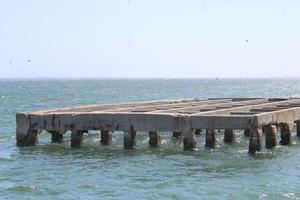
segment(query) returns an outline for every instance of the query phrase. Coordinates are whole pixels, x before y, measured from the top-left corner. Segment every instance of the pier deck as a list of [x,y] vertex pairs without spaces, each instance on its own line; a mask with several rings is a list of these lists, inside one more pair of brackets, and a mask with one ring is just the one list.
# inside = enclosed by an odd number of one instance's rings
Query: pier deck
[[[232,141],[234,137],[233,129],[244,129],[246,134],[250,135],[249,152],[261,151],[261,136],[264,131],[267,141],[273,140],[278,126],[281,132],[281,145],[290,144],[290,130],[296,122],[298,134],[300,131],[300,99],[296,98],[291,98],[287,99],[277,98],[218,98],[214,99],[205,99],[169,100],[143,102],[120,104],[97,105],[40,111],[28,113],[18,113],[16,117],[17,123],[17,129],[16,133],[17,145],[23,146],[35,144],[40,130],[45,130],[52,133],[52,142],[62,140],[62,134],[67,131],[72,131],[71,142],[71,146],[80,146],[83,133],[89,130],[101,130],[101,143],[111,143],[111,131],[124,131],[124,148],[133,148],[135,141],[136,131],[149,132],[150,143],[155,146],[159,144],[159,132],[173,132],[173,135],[182,136],[184,140],[184,149],[191,149],[195,148],[195,135],[201,129],[206,129],[206,147],[213,147],[215,142],[215,129],[225,129],[224,133],[226,141]],[[271,149],[276,144],[270,146]]]

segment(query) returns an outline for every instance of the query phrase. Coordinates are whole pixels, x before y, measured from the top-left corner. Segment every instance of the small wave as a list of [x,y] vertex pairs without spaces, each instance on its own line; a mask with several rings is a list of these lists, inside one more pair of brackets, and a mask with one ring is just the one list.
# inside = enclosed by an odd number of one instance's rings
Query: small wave
[[13,192],[20,193],[32,192],[33,191],[38,189],[38,187],[36,186],[20,185],[12,187],[9,188],[9,190]]
[[292,192],[288,192],[288,193],[281,194],[281,196],[288,198],[294,198],[295,196],[296,195]]

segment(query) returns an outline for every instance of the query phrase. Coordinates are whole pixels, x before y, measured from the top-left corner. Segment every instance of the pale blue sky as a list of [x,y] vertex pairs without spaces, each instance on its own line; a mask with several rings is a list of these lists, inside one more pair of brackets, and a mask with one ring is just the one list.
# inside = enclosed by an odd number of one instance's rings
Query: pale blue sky
[[122,0],[42,0],[0,0],[0,78],[33,77],[175,77],[190,78],[221,77],[300,77],[300,0],[294,0]]

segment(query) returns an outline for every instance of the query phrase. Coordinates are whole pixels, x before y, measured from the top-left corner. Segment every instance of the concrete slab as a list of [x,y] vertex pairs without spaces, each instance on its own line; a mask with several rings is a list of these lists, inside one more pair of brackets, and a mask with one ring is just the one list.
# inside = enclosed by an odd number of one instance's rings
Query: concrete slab
[[300,120],[300,99],[296,98],[283,99],[279,98],[217,98],[213,99],[205,99],[169,100],[116,104],[97,105],[39,111],[30,113],[18,113],[16,117],[17,126],[16,137],[20,144],[26,139],[32,130],[38,131],[42,130],[66,132],[70,130],[75,132],[79,130],[90,130],[136,132],[134,131],[153,132],[183,132],[183,138],[191,137],[184,133],[190,133],[192,129],[197,129],[201,128],[206,129],[247,129],[260,128],[265,125],[272,124],[288,123],[293,123]]

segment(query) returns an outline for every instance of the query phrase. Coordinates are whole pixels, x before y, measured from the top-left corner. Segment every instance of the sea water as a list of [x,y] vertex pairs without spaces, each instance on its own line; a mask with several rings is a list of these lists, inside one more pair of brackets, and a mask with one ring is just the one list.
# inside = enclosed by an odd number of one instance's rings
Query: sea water
[[62,144],[51,144],[51,135],[44,131],[40,136],[38,145],[33,147],[17,147],[15,139],[15,113],[20,112],[25,112],[63,107],[93,104],[130,102],[148,100],[188,98],[231,97],[300,97],[300,79],[111,79],[77,80],[0,80],[0,199],[141,199],[300,199],[300,140],[293,131],[292,137],[293,143],[289,146],[278,146],[272,150],[264,150],[256,156],[247,155],[248,141],[243,135],[242,131],[237,131],[237,142],[230,145],[224,143],[222,133],[218,135],[217,147],[212,150],[204,148],[204,134],[197,137],[197,151],[189,152],[183,152],[182,141],[171,137],[171,133],[162,133],[162,145],[157,148],[148,148],[148,142],[147,133],[138,133],[137,146],[135,150],[123,150],[123,136],[121,132],[115,132],[113,136],[114,140],[112,145],[104,146],[100,144],[99,132],[94,132],[84,136],[83,147],[75,149],[70,147],[70,134],[66,133]]

